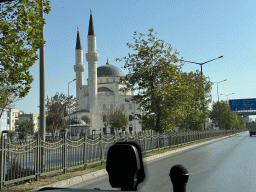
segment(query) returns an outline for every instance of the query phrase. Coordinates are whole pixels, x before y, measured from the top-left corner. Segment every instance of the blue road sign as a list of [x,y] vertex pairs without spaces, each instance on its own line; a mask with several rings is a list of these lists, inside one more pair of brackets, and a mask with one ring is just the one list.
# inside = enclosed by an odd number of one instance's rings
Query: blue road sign
[[231,108],[232,111],[250,110],[256,110],[256,99],[238,99],[234,100],[229,100],[229,104]]

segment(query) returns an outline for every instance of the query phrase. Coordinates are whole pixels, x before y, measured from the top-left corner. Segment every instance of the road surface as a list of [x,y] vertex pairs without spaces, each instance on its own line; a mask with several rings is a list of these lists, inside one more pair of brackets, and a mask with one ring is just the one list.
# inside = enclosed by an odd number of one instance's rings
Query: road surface
[[[172,188],[172,184],[168,175],[171,167],[177,164],[181,164],[186,167],[191,174],[187,186],[187,192],[239,192],[243,191],[248,192],[256,192],[256,154],[255,150],[256,144],[256,137],[250,137],[248,131],[240,134],[206,145],[178,154],[167,157],[144,164],[146,171],[146,180],[138,186],[138,190],[142,191],[159,192],[173,191]],[[97,188],[106,189],[108,190],[113,189],[110,185],[108,179],[108,175],[90,181],[71,186],[71,188],[83,188],[81,189],[90,188],[90,189]]]

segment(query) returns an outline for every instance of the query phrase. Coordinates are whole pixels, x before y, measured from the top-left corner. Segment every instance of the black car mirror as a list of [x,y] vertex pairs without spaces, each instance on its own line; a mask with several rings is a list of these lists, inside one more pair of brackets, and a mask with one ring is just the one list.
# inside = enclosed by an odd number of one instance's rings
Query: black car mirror
[[121,188],[122,192],[124,190],[136,191],[137,189],[138,184],[142,182],[144,180],[145,176],[144,166],[143,164],[141,150],[138,144],[137,144],[133,142],[120,142],[110,147],[107,156],[106,167],[107,173],[108,171],[110,185],[114,188]]

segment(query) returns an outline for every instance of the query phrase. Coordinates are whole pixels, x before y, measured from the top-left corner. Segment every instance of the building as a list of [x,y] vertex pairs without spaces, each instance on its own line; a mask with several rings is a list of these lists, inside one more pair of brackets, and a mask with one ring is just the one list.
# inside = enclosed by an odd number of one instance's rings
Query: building
[[[87,39],[88,51],[85,55],[88,63],[88,74],[87,85],[84,85],[83,78],[83,73],[85,70],[85,66],[83,63],[83,53],[82,44],[80,40],[79,31],[77,31],[77,35],[75,53],[75,61],[74,70],[76,74],[76,98],[78,99],[79,107],[79,111],[74,113],[70,114],[71,119],[85,117],[90,120],[90,124],[86,127],[91,131],[102,131],[106,133],[113,132],[113,129],[109,127],[105,127],[103,121],[103,112],[107,109],[115,109],[120,107],[124,108],[125,113],[129,119],[128,126],[123,129],[125,131],[130,133],[139,132],[141,131],[141,126],[137,119],[135,119],[135,114],[141,114],[140,110],[136,104],[131,101],[125,102],[133,97],[133,91],[124,92],[123,88],[126,86],[123,81],[121,84],[118,83],[121,77],[124,76],[123,72],[117,67],[109,63],[107,58],[106,64],[101,66],[97,67],[97,63],[99,56],[97,52],[96,45],[96,35],[94,29],[92,14],[90,14],[88,34]],[[69,117],[65,117],[65,119],[68,123]]]
[[18,113],[19,115],[20,110],[15,109],[11,108],[6,108],[8,109],[4,109],[3,113],[0,120],[0,128],[1,132],[5,130],[10,131],[15,131],[15,123],[18,118]]
[[38,131],[39,127],[39,115],[31,113],[29,114],[25,114],[23,111],[15,109],[10,108],[4,110],[0,120],[0,130],[1,132],[5,130],[10,131],[15,131],[16,125],[17,127],[17,122],[22,122],[20,121],[28,120],[32,119],[35,125],[34,126],[34,131]]
[[20,112],[18,117],[17,122],[21,122],[27,120],[33,120],[34,126],[34,132],[40,131],[39,130],[39,116],[40,115],[31,113],[29,114],[25,114],[24,112]]

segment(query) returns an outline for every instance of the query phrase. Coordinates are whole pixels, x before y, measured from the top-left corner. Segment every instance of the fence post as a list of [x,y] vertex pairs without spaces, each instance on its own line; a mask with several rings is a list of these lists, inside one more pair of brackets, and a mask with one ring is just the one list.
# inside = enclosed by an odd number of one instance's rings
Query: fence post
[[172,146],[172,134],[173,133],[169,132],[170,140],[170,149]]
[[151,151],[153,151],[153,130],[151,130]]
[[165,133],[163,131],[163,147],[165,150]]
[[67,157],[66,143],[67,138],[67,134],[65,132],[63,140],[63,174],[66,174],[67,168],[67,158],[66,155]]
[[83,158],[84,170],[86,170],[87,166],[87,153],[88,149],[87,138],[86,134],[84,134],[84,141],[83,145],[84,143],[83,147],[84,145],[83,152]]
[[1,136],[1,157],[0,161],[1,163],[0,167],[1,165],[0,170],[1,168],[0,173],[1,171],[0,178],[0,189],[1,191],[4,183],[4,166],[5,168],[4,163],[4,138],[2,134]]
[[101,165],[105,164],[104,163],[104,158],[103,160],[104,156],[103,144],[104,146],[103,141],[102,133],[100,131],[100,150],[101,148],[100,155],[101,153],[100,157],[101,161]]
[[159,149],[159,131],[158,134],[158,138],[157,136],[158,140],[158,151]]
[[36,168],[35,166],[36,169],[36,173],[35,171],[36,177],[36,181],[39,181],[40,171],[39,167],[40,163],[40,136],[38,133],[37,138],[37,148],[35,156],[36,154],[35,160],[36,160],[35,164],[36,162]]
[[147,151],[146,144],[146,134],[144,130],[144,136],[143,134],[144,141],[144,145],[145,153]]

